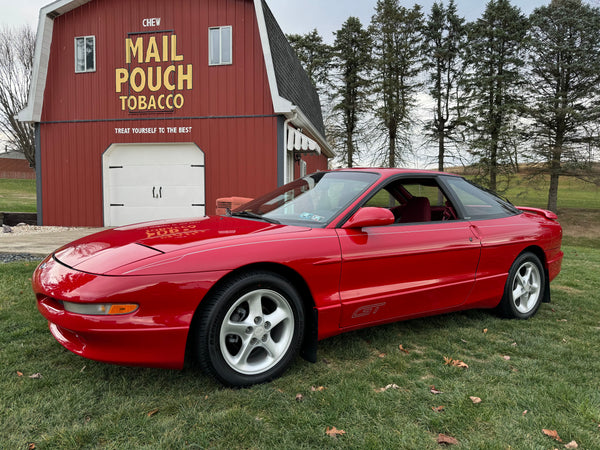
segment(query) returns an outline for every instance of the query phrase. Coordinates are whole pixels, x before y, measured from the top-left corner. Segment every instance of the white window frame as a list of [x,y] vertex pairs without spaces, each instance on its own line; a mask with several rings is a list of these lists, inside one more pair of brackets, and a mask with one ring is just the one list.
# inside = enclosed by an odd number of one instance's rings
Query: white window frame
[[[233,61],[232,44],[233,39],[233,35],[232,26],[220,26],[218,27],[209,27],[208,32],[208,42],[209,50],[208,52],[209,66],[232,65]],[[228,47],[230,57],[228,61],[223,60],[223,47],[222,43],[223,39],[223,33],[226,29],[229,33],[229,49]],[[213,50],[212,31],[215,30],[219,30],[218,55],[213,55]],[[213,56],[217,56],[217,58],[213,58]]]
[[[79,36],[74,38],[74,55],[75,73],[88,73],[96,71],[96,43],[95,36],[91,35],[89,36]],[[87,55],[84,55],[84,69],[79,71],[78,66],[77,41],[83,39],[84,45],[84,52],[87,48],[87,43],[90,38],[92,40],[93,56],[93,67],[91,68],[87,67]]]

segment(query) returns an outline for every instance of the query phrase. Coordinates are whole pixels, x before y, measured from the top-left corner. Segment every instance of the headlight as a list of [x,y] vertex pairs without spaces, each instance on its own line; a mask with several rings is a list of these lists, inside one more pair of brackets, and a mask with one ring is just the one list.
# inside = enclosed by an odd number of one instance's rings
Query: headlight
[[65,310],[72,313],[88,315],[119,315],[131,313],[138,309],[139,305],[135,304],[113,304],[109,303],[105,304],[92,303],[94,304],[84,303],[78,303],[62,301]]

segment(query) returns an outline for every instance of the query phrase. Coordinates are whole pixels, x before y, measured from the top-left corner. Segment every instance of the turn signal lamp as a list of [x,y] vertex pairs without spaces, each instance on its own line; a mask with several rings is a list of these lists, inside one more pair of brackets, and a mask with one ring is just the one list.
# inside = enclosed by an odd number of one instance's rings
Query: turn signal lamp
[[138,309],[139,305],[135,304],[86,304],[63,301],[63,305],[65,310],[72,313],[87,315],[120,315],[132,313]]

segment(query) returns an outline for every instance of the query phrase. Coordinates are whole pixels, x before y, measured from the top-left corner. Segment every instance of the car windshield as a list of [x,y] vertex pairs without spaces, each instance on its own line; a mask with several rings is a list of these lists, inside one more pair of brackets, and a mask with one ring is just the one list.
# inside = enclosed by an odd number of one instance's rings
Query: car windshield
[[295,225],[315,227],[323,227],[336,217],[371,185],[379,178],[379,174],[364,172],[338,171],[334,172],[318,172],[297,180],[285,185],[266,195],[241,206],[232,212],[233,215],[254,218],[291,225]]

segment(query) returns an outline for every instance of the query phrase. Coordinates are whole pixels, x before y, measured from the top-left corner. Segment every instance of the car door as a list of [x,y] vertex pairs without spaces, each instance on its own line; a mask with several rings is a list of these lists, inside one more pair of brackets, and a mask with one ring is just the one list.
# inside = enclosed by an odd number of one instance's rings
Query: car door
[[[431,312],[449,310],[464,303],[473,286],[481,249],[480,241],[473,232],[469,222],[455,217],[451,220],[443,220],[443,216],[422,218],[411,215],[416,222],[402,222],[391,225],[351,229],[338,228],[342,259],[342,270],[340,284],[340,295],[342,304],[341,327],[350,327],[368,323],[375,323],[397,318],[414,317]],[[431,210],[443,208],[448,201],[432,179],[427,179],[428,191],[432,201]],[[387,205],[393,210],[406,205],[395,206]],[[379,192],[373,198],[382,197]]]

